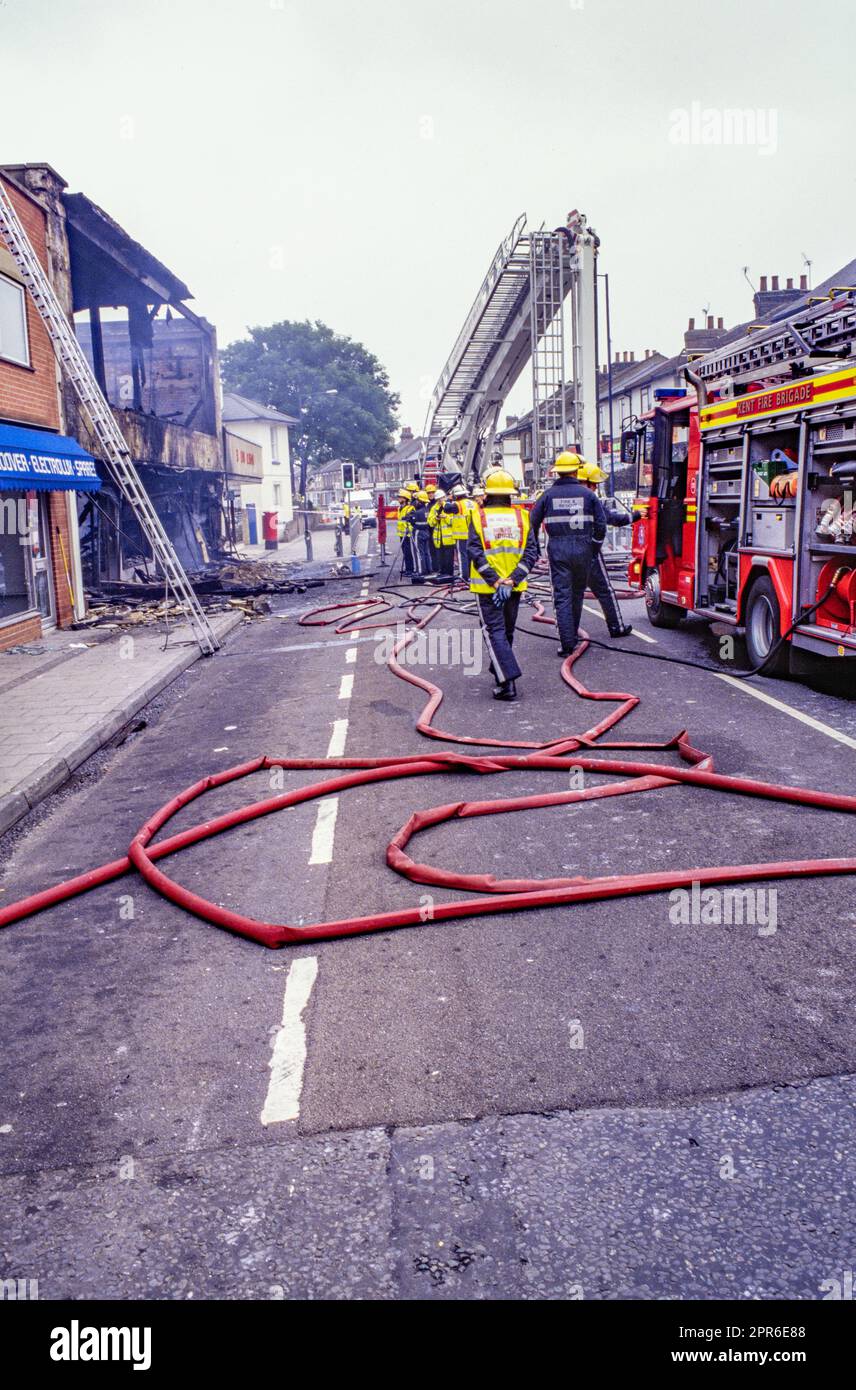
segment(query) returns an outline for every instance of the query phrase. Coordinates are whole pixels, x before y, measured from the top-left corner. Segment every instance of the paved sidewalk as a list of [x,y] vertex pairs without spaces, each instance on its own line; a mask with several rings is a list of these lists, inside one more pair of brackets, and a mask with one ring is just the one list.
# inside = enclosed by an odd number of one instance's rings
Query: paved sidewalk
[[[163,631],[135,630],[118,634],[58,661],[37,665],[29,677],[19,665],[17,681],[6,686],[0,706],[0,835],[28,813],[36,804],[64,783],[75,769],[119,731],[163,689],[200,657],[199,650],[187,626],[173,629],[165,651]],[[241,613],[212,614],[213,629],[220,639],[244,620]]]

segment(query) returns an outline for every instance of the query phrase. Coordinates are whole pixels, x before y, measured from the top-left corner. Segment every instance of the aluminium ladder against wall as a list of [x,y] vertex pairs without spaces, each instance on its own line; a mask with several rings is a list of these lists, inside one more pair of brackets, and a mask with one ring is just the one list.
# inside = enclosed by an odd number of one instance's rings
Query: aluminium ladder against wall
[[0,233],[14,259],[46,328],[61,366],[74,388],[89,419],[103,459],[132,510],[164,575],[167,591],[171,588],[186,617],[202,653],[209,656],[218,649],[219,643],[135,467],[125,441],[70,324],[5,190],[0,181]]

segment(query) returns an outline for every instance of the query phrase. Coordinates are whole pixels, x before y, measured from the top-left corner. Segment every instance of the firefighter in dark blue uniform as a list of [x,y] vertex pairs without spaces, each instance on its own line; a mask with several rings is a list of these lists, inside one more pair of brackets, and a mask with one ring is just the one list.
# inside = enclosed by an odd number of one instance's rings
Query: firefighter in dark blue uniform
[[555,480],[536,501],[531,513],[532,530],[537,534],[543,523],[545,529],[556,617],[560,641],[559,654],[566,657],[575,649],[585,593],[595,553],[599,551],[606,534],[606,516],[599,498],[584,484],[578,481],[576,475],[583,461],[575,452],[565,451],[558,456],[554,466]]
[[[620,638],[630,635],[633,631],[632,626],[625,623],[602,554],[598,552],[594,555],[589,577],[589,587],[601,606],[611,638]],[[602,498],[608,526],[623,527],[632,525],[633,517],[631,512],[615,502],[615,498]],[[597,494],[597,485],[605,481],[607,475],[596,463],[585,463],[578,469],[577,478]]]

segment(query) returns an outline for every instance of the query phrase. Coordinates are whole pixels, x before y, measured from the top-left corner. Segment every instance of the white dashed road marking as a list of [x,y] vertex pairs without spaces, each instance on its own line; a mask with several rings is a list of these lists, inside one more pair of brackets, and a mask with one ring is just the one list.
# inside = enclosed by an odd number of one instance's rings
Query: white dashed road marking
[[354,677],[354,673],[348,673],[341,677],[339,692],[339,699],[350,699],[353,691]]
[[267,1094],[261,1114],[261,1124],[266,1125],[298,1119],[307,1052],[306,1031],[303,1016],[309,1001],[318,970],[318,958],[309,956],[293,960],[286,983],[281,1025],[276,1034],[269,1063],[270,1077]]
[[312,838],[309,866],[332,863],[336,820],[338,812],[338,797],[326,797],[319,801],[315,825]]
[[334,722],[333,728],[326,756],[330,758],[337,758],[344,755],[349,722],[346,718]]

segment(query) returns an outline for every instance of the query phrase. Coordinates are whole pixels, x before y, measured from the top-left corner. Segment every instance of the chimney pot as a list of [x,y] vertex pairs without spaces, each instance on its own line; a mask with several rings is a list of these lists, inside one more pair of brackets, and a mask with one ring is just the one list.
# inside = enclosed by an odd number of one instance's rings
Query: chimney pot
[[773,275],[771,285],[773,291],[776,292],[779,290],[779,279],[778,275]]
[[790,291],[794,289],[793,279],[789,277],[786,281],[786,289]]
[[707,316],[707,327],[710,331],[714,326],[714,319],[712,315]]
[[767,293],[767,276],[765,275],[760,277],[760,293]]
[[688,322],[688,331],[694,331],[695,327],[695,318],[691,317]]
[[804,274],[800,276],[800,291],[807,291],[808,287],[807,282],[807,275]]
[[717,330],[724,330],[724,320],[722,316],[717,319]]

